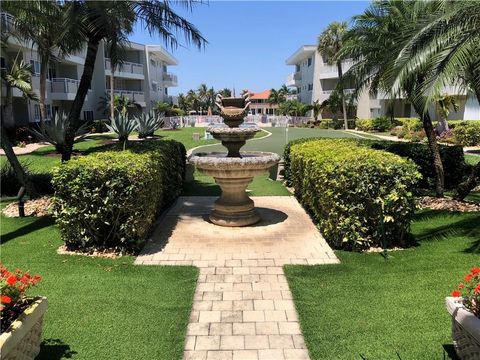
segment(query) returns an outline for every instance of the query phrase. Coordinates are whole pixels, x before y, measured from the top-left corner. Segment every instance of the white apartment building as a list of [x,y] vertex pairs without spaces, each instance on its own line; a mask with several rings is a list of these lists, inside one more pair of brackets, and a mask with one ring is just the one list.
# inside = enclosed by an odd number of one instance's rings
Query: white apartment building
[[[305,45],[300,48],[286,60],[286,64],[295,66],[295,71],[288,76],[285,84],[289,87],[297,88],[298,100],[304,103],[311,104],[317,100],[321,103],[328,98],[335,88],[338,82],[338,71],[336,65],[328,65],[322,55],[318,53],[316,45]],[[376,97],[372,97],[366,92],[359,97],[357,104],[357,117],[361,119],[372,118],[388,114],[389,110],[392,106],[392,102],[384,95],[380,94]],[[456,96],[459,107],[459,111],[450,113],[449,119],[480,120],[480,106],[473,94],[467,94],[453,87],[449,87],[445,89],[445,93]],[[394,116],[401,117],[416,117],[417,115],[410,104],[404,100],[398,99],[393,102],[393,110]],[[353,65],[353,61],[342,61],[342,69],[344,74]],[[433,106],[430,112],[435,120],[438,115]],[[350,88],[343,89],[346,93],[353,92],[353,86]]]
[[[178,61],[160,45],[146,45],[130,42],[124,52],[121,66],[114,71],[114,90],[115,94],[126,96],[138,104],[143,112],[147,112],[159,101],[171,102],[172,98],[168,95],[168,88],[177,86],[177,76],[167,71],[169,66],[178,65]],[[51,117],[58,111],[68,111],[75,97],[81,79],[86,52],[86,47],[82,51],[55,62],[50,62],[46,87],[46,103],[47,117]],[[88,92],[82,111],[81,119],[86,120],[103,119],[108,116],[101,105],[101,98],[110,95],[110,77],[111,73],[110,62],[103,41],[98,48],[91,88]],[[8,40],[7,49],[1,54],[1,67],[5,68],[15,59],[30,63],[34,72],[32,79],[32,85],[35,92],[39,95],[39,83],[40,59],[34,47],[19,42],[11,36]],[[13,95],[14,120],[17,126],[40,121],[40,112],[38,102],[24,99],[18,90],[14,88]],[[8,14],[1,13],[2,24],[8,24]],[[2,106],[4,102],[5,88],[2,86]]]

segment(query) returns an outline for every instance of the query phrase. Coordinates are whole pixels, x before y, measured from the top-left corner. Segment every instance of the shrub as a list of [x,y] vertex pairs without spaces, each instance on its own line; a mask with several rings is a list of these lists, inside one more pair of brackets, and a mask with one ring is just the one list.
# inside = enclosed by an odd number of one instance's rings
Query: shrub
[[453,135],[455,139],[456,143],[465,146],[475,146],[480,145],[480,121],[465,121],[460,123],[459,123],[454,127],[453,131]]
[[401,125],[407,132],[420,130],[424,127],[423,126],[421,122],[418,118],[395,118],[396,125]]
[[356,127],[359,129],[357,130],[366,131],[372,131],[373,129],[373,119],[361,119],[356,121]]
[[120,113],[112,120],[110,125],[106,125],[110,131],[114,132],[117,135],[120,142],[125,142],[128,140],[128,136],[137,128],[137,123],[132,119],[130,119],[126,113]]
[[[387,151],[403,157],[409,158],[418,165],[423,178],[420,182],[420,187],[433,189],[435,186],[435,171],[433,165],[433,160],[428,144],[388,141],[366,141],[362,142],[366,145],[373,148]],[[462,181],[464,174],[468,172],[468,166],[465,162],[464,153],[462,147],[458,146],[439,145],[439,149],[444,168],[445,186],[448,190],[454,188]]]
[[389,130],[394,126],[390,118],[386,116],[383,116],[373,119],[373,126],[374,130],[381,132],[384,132]]
[[98,120],[94,120],[91,125],[91,132],[94,133],[101,133],[108,132],[109,130],[107,126],[110,123],[109,120],[105,119],[102,119]]
[[[53,145],[58,153],[61,153],[65,147],[66,143],[66,130],[68,126],[69,122],[69,117],[67,113],[61,112],[57,112],[55,116],[53,121],[46,121],[44,129],[31,129],[32,133],[41,141],[43,141]],[[89,125],[85,122],[76,130],[75,137],[76,135],[75,142],[82,140],[87,134]]]
[[[0,183],[1,195],[6,196],[16,196],[21,186],[17,178],[13,169],[7,161],[2,163],[0,170]],[[36,191],[41,195],[53,194],[53,188],[51,184],[51,174],[47,173],[30,173],[28,170],[28,166],[22,164],[26,173],[30,178],[35,187]]]
[[332,246],[349,250],[362,249],[372,246],[382,246],[387,239],[392,244],[400,244],[404,242],[415,207],[414,198],[412,192],[418,180],[421,176],[413,162],[390,153],[371,149],[359,145],[359,141],[338,140],[312,140],[291,145],[288,163],[289,169],[288,175],[300,202],[310,210],[327,240]]
[[462,281],[459,284],[458,289],[452,291],[451,295],[454,297],[461,297],[461,301],[464,307],[471,312],[480,319],[480,267],[473,267],[468,274],[466,274]]
[[147,114],[142,114],[134,118],[137,124],[138,134],[138,138],[145,138],[149,136],[153,136],[155,131],[160,128],[160,122],[159,118],[153,110]]
[[185,147],[176,141],[145,141],[132,143],[127,151],[118,150],[91,154],[86,156],[75,158],[53,170],[53,183],[55,190],[53,210],[60,230],[61,236],[68,248],[84,250],[109,248],[124,252],[138,251],[152,228],[155,219],[161,210],[178,196],[182,188],[185,165]]

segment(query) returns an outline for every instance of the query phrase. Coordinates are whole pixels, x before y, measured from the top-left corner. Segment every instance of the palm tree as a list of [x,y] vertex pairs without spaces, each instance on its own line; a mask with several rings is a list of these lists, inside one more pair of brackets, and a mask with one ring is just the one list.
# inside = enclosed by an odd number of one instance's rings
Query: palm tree
[[50,63],[58,58],[79,50],[82,46],[81,40],[70,32],[68,27],[64,31],[60,31],[58,24],[54,19],[60,19],[65,7],[58,2],[49,0],[45,1],[37,0],[32,0],[28,1],[2,1],[3,10],[10,13],[13,17],[12,35],[21,41],[29,44],[33,47],[35,47],[40,59],[39,92],[40,124],[43,131],[46,118],[46,108],[45,104],[46,90],[46,81],[48,74]]
[[[104,114],[110,113],[110,118],[113,119],[115,115],[122,114],[127,114],[131,110],[140,110],[141,108],[140,104],[139,104],[125,96],[121,95],[114,95],[112,104],[112,97],[105,93],[105,96],[101,97],[99,103],[98,110],[103,110]],[[113,109],[113,117],[112,114],[112,107]]]
[[[16,59],[12,61],[6,70],[2,70],[1,77],[6,89],[5,96],[6,101],[2,110],[1,125],[1,132],[0,137],[1,147],[4,151],[7,158],[15,173],[18,180],[26,190],[31,197],[35,197],[37,194],[34,185],[29,179],[13,150],[12,145],[8,137],[4,124],[10,124],[14,123],[13,117],[12,94],[12,89],[16,88],[20,90],[25,98],[33,100],[37,100],[32,88],[31,82],[32,70],[30,64],[26,64],[23,60],[18,60],[18,53]],[[2,47],[7,42],[2,36]]]
[[208,88],[206,84],[202,84],[198,87],[197,92],[198,97],[200,104],[200,111],[202,115],[208,106]]
[[[184,34],[186,43],[192,43],[199,48],[205,45],[206,41],[196,27],[184,18],[175,13],[171,7],[171,0],[119,1],[98,1],[74,0],[66,4],[66,10],[62,26],[78,30],[78,37],[87,42],[87,51],[80,83],[69,113],[70,120],[66,136],[66,145],[62,155],[62,161],[70,160],[76,130],[79,124],[81,111],[91,82],[99,45],[102,40],[108,41],[115,40],[121,41],[131,35],[136,24],[143,25],[151,35],[159,34],[170,47],[178,46],[177,34],[180,32]],[[194,3],[193,0],[177,2],[191,10]]]
[[286,101],[286,99],[284,93],[280,90],[278,90],[278,91],[272,88],[270,91],[269,97],[268,97],[267,101],[271,104],[275,104],[277,105],[282,103]]
[[178,96],[178,105],[180,109],[186,113],[191,109],[190,105],[187,100],[186,96],[182,93],[181,92]]
[[187,92],[186,99],[187,103],[188,103],[191,110],[196,111],[198,112],[201,106],[201,103],[199,98],[197,94],[194,90],[190,90]]
[[[420,2],[386,0],[375,2],[361,15],[354,17],[354,24],[344,37],[344,46],[340,54],[340,58],[352,58],[355,63],[344,76],[344,81],[350,80],[355,83],[357,95],[367,88],[374,96],[379,92],[389,94],[391,98],[405,97],[412,105],[420,117],[427,136],[429,147],[432,154],[436,178],[435,189],[437,196],[443,196],[444,188],[444,175],[443,166],[432,122],[429,114],[427,97],[423,95],[422,90],[428,80],[429,70],[422,66],[407,72],[404,68],[398,65],[398,57],[413,36],[417,33],[422,21],[418,18],[418,14],[431,13],[431,8],[435,6],[435,2]],[[416,10],[422,6],[421,12]]]
[[344,37],[348,27],[346,22],[333,22],[318,36],[318,41],[317,50],[327,62],[328,65],[335,65],[336,63],[338,73],[339,83],[339,90],[342,103],[344,122],[344,127],[346,131],[348,128],[346,104],[344,94],[342,80],[343,74],[340,53],[343,47]]
[[453,96],[447,94],[443,94],[436,98],[437,111],[440,116],[439,122],[437,126],[437,134],[441,134],[444,132],[449,130],[447,119],[450,113],[450,108],[453,108],[454,111],[457,112],[459,108],[459,106]]
[[315,100],[311,106],[311,110],[313,111],[313,116],[315,120],[317,120],[319,115],[320,115],[322,110],[323,110],[323,106],[322,105],[319,101],[320,100]]
[[226,88],[223,89],[218,92],[218,93],[224,97],[231,97],[232,95],[232,93],[230,89]]

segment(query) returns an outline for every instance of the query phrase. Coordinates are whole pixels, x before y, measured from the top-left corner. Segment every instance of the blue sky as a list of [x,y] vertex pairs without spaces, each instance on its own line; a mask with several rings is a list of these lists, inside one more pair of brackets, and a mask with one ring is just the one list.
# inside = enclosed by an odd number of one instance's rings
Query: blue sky
[[[169,89],[171,94],[185,92],[192,88],[197,88],[199,84],[204,83],[217,89],[234,87],[237,91],[247,88],[255,92],[281,87],[287,75],[293,71],[293,67],[285,65],[285,59],[304,44],[315,44],[318,35],[331,21],[350,20],[351,16],[360,13],[368,6],[368,2],[358,1],[221,1],[211,1],[206,5],[197,5],[190,14],[182,8],[176,8],[177,12],[183,15],[198,28],[209,42],[204,50],[200,51],[193,47],[187,48],[180,47],[175,50],[169,49],[179,61],[179,66],[170,67],[170,71],[178,75],[178,87]],[[138,27],[130,39],[135,42],[164,45],[158,37],[153,37]]]

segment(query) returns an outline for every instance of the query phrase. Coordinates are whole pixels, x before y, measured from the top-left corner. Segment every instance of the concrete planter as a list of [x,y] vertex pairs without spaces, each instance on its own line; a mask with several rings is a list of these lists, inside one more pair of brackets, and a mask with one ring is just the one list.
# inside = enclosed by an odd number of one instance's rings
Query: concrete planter
[[448,311],[452,317],[452,337],[455,349],[460,359],[465,360],[471,360],[480,359],[480,319],[462,306],[461,298],[447,297],[446,300],[446,306]]
[[43,297],[38,297],[10,326],[10,330],[0,335],[0,346],[1,358],[4,360],[34,360],[40,351],[40,346],[42,339],[43,318],[48,305],[47,299]]

